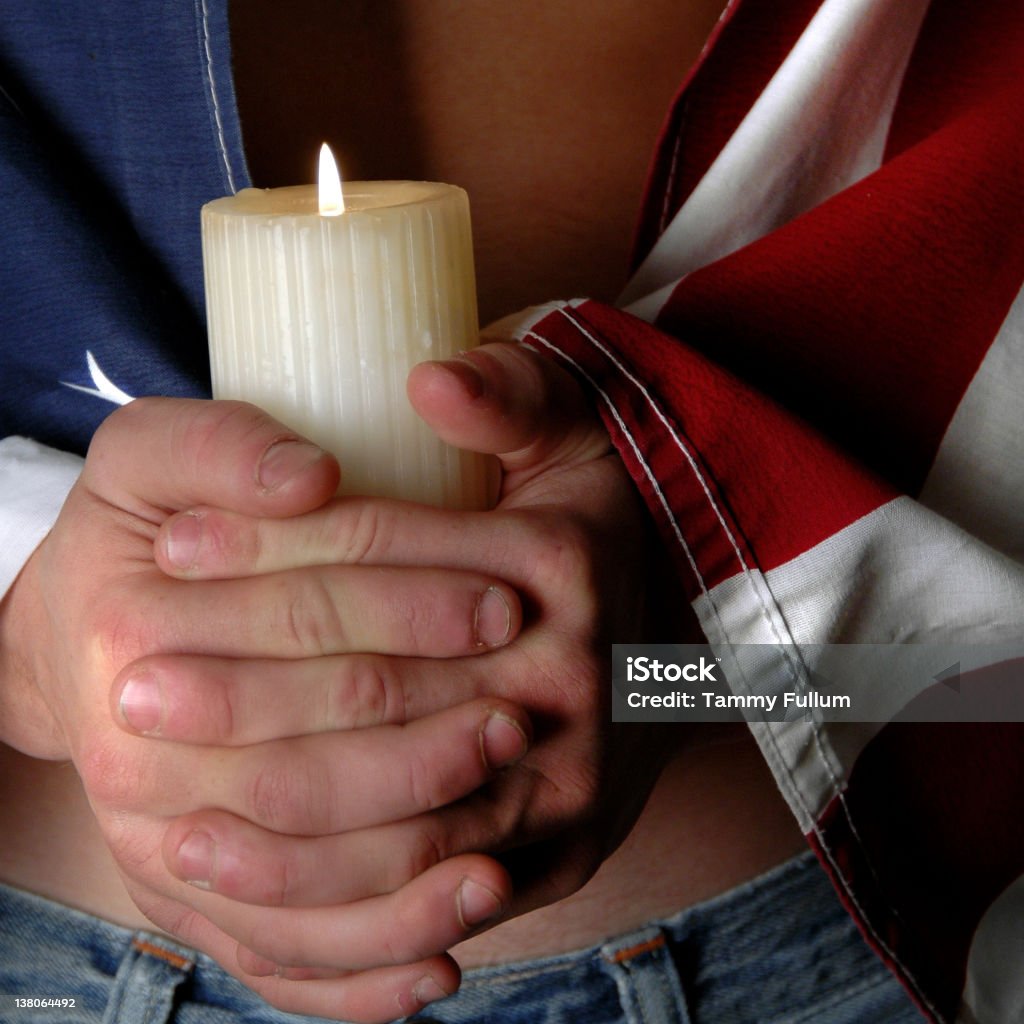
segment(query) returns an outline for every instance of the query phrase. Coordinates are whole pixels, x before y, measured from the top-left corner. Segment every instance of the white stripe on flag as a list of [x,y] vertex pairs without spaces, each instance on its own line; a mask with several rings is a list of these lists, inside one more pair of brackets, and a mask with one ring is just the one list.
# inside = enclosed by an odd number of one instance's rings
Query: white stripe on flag
[[1024,417],[1024,293],[1022,289],[977,372],[948,427],[921,494],[920,501],[963,526],[973,534],[1024,563],[1024,449],[1020,435]]
[[971,1016],[962,1011],[957,1020],[974,1021],[978,1024],[1005,1024],[1012,1021],[1024,1021],[1024,972],[1021,968],[1020,951],[1024,949],[1024,875],[1001,893],[984,915],[974,935],[969,954],[963,1001]]
[[[651,322],[680,278],[767,234],[879,168],[897,96],[929,0],[826,0],[760,97],[633,276],[617,302]],[[661,303],[639,301],[662,289]]]
[[[1018,643],[1024,614],[1024,568],[910,498],[902,497],[889,502],[790,561],[759,576],[764,584],[755,596],[746,572],[719,583],[693,605],[712,644],[777,644],[764,627],[764,593],[768,593],[804,661],[806,646],[843,643],[944,645]],[[805,832],[837,793],[836,779],[845,780],[858,754],[881,727],[879,723],[823,723],[813,736],[797,723],[768,723],[787,773],[782,788]],[[910,684],[871,694],[872,679],[833,679],[857,696],[856,705],[866,707],[875,696],[874,717],[894,712],[931,683],[931,675],[923,668]],[[767,670],[752,666],[749,679]]]

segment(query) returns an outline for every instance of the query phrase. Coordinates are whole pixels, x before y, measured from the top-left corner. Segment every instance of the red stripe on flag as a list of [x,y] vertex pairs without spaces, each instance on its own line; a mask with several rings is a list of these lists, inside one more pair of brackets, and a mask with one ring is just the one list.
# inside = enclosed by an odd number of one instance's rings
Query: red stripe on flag
[[[852,463],[812,429],[680,341],[627,314],[593,301],[580,307],[550,314],[532,328],[536,347],[543,351],[545,342],[567,356],[603,395],[598,405],[618,449],[654,515],[683,579],[698,577],[707,590],[744,569],[769,569],[785,562],[891,499],[895,493]],[[702,592],[699,582],[690,597]]]
[[682,280],[658,318],[658,325],[679,336],[804,418],[901,490],[916,494],[925,477],[948,423],[1024,280],[1024,204],[1019,197],[1024,166],[1024,134],[1019,130],[1024,88],[971,111],[860,182],[777,231]]
[[821,0],[800,0],[784,4],[754,0],[734,0],[717,26],[700,61],[683,82],[664,123],[650,168],[633,249],[632,269],[636,268],[718,155],[803,32],[820,5]]
[[1024,5],[1018,0],[988,0],[984,3],[964,3],[960,0],[932,0],[902,86],[890,130],[886,158],[891,157],[915,145],[989,96],[1020,83],[1024,58]]

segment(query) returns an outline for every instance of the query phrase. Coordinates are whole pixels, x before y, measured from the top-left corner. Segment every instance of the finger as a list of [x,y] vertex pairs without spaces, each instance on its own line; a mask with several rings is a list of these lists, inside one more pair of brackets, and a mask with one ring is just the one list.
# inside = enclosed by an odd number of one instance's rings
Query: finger
[[452,994],[459,988],[460,970],[450,956],[440,955],[397,966],[388,966],[321,980],[293,980],[285,968],[275,973],[267,973],[262,963],[254,962],[255,973],[246,972],[240,965],[238,943],[204,916],[172,900],[130,886],[132,897],[150,920],[159,927],[212,958],[227,971],[277,1009],[285,1012],[371,1024],[382,1024],[417,1012],[429,1003]]
[[[176,878],[238,902],[271,907],[336,905],[396,891],[441,863],[455,861],[467,854],[498,855],[517,881],[513,909],[518,915],[576,890],[598,866],[608,850],[595,850],[609,837],[576,827],[585,813],[560,791],[564,778],[553,784],[544,774],[551,766],[530,763],[533,753],[520,769],[504,772],[478,791],[429,813],[379,826],[326,836],[306,837],[274,833],[224,811],[204,810],[182,816],[167,826],[162,843],[163,866]],[[558,857],[547,854],[557,847]]]
[[[164,573],[180,578],[212,580],[238,579],[312,566],[345,565],[464,569],[502,573],[509,568],[533,570],[541,544],[563,548],[566,542],[545,523],[493,513],[454,512],[385,499],[339,498],[308,514],[288,519],[255,518],[212,508],[194,509],[168,518],[160,528],[155,541],[155,559]],[[187,549],[178,539],[179,528],[191,538]],[[522,549],[527,553],[510,564],[509,555]]]
[[323,835],[400,820],[450,803],[478,788],[498,770],[518,761],[528,748],[530,723],[524,712],[515,706],[490,699],[460,705],[405,725],[303,738],[238,751],[244,763],[218,805],[270,830],[291,835]]
[[198,507],[170,517],[159,528],[154,545],[154,556],[163,573],[184,579],[224,579],[266,574],[300,566],[334,564],[363,564],[413,566],[450,565],[452,554],[465,548],[466,529],[471,529],[475,538],[494,541],[494,517],[452,512],[392,500],[341,497],[308,514],[291,519],[253,517],[211,507]]
[[416,964],[382,968],[344,976],[339,979],[305,980],[306,972],[298,972],[299,980],[294,980],[287,969],[279,969],[281,973],[261,977],[242,971],[239,977],[272,1005],[284,1011],[366,1024],[384,1024],[395,1019],[410,1017],[431,1003],[451,995],[458,989],[460,973],[456,964],[450,957],[437,956]]
[[147,748],[142,756],[152,775],[144,780],[102,776],[104,761],[87,764],[89,777],[104,804],[131,812],[173,817],[203,806],[221,808],[274,832],[291,835],[326,835],[412,817],[464,797],[524,754],[529,744],[530,724],[525,712],[510,703],[492,698],[460,705],[405,725],[304,737],[233,750],[185,747],[153,741],[135,741]]
[[231,813],[207,809],[177,818],[166,828],[161,846],[164,866],[174,877],[201,890],[216,893],[238,902],[262,906],[319,906],[336,905],[394,892],[439,864],[472,851],[489,852],[507,838],[508,813],[495,808],[492,798],[475,801],[473,812],[452,816],[449,808],[385,825],[326,836],[292,836],[269,831]]
[[457,572],[438,569],[325,566],[241,580],[208,581],[196,586],[162,580],[132,610],[133,619],[140,623],[134,649],[118,652],[126,660],[135,660],[145,651],[172,652],[185,636],[191,652],[222,657],[269,658],[307,658],[355,652],[372,652],[412,656],[447,657],[477,653],[509,643],[521,627],[522,613],[517,595],[508,585],[476,572]]
[[538,472],[555,463],[575,464],[599,457],[610,449],[610,440],[577,381],[555,363],[521,346],[496,342],[473,349],[450,361],[419,364],[409,375],[407,391],[415,409],[443,440],[458,447],[500,455],[506,471]]
[[94,437],[82,478],[83,484],[113,504],[136,511],[177,509],[207,503],[256,515],[290,516],[316,507],[336,492],[340,471],[334,458],[252,405],[236,402],[148,398],[130,402],[106,418]]
[[399,725],[485,694],[494,671],[489,662],[476,659],[390,658],[366,653],[317,658],[248,660],[190,656],[155,656],[132,663],[117,677],[111,690],[113,719],[126,731],[194,745],[243,746],[298,736],[395,724]]
[[262,974],[270,965],[357,971],[420,961],[443,952],[481,928],[499,920],[512,900],[512,883],[505,869],[494,859],[474,854],[439,864],[394,893],[369,898],[341,906],[298,908],[256,908],[199,893],[195,907],[243,945],[238,963],[246,970]]

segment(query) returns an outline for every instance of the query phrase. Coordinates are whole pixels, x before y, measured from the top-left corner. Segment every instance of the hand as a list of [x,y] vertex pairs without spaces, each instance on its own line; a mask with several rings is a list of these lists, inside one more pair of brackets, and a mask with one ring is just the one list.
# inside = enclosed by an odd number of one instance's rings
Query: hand
[[[525,601],[526,628],[513,643],[484,657],[449,660],[374,658],[373,671],[390,692],[404,694],[406,718],[484,697],[505,698],[529,710],[535,740],[526,758],[474,795],[419,817],[369,830],[292,839],[272,834],[235,815],[212,809],[181,819],[169,830],[164,850],[170,870],[187,878],[179,844],[197,829],[214,839],[218,853],[214,891],[234,901],[280,906],[274,931],[257,934],[224,924],[242,943],[241,962],[252,972],[269,972],[279,965],[296,966],[264,991],[283,1001],[311,972],[319,977],[391,960],[395,950],[365,947],[358,961],[338,949],[335,930],[352,914],[353,876],[366,886],[365,897],[411,881],[426,868],[469,851],[491,852],[511,868],[517,890],[495,921],[563,897],[581,886],[630,829],[670,751],[674,731],[610,723],[610,643],[643,637],[648,564],[646,515],[604,431],[572,377],[521,348],[489,345],[449,364],[424,364],[410,378],[410,394],[416,407],[444,438],[463,447],[500,453],[505,472],[501,501],[492,513],[452,513],[394,502],[339,498],[311,514],[287,520],[266,520],[205,507],[188,513],[202,523],[202,543],[183,569],[170,558],[182,516],[166,521],[156,540],[157,559],[168,573],[197,579],[230,578],[335,562],[421,568],[441,565],[505,579]],[[334,703],[331,680],[307,677],[300,692],[224,679],[179,676],[168,680],[163,736],[182,742],[260,743],[278,736],[346,726],[344,719],[309,712]],[[406,873],[388,879],[372,868],[379,851],[405,849]],[[317,906],[321,928],[311,933],[299,908]],[[424,947],[425,936],[406,929],[402,951]],[[212,706],[222,711],[203,720],[199,709]],[[288,891],[272,881],[288,877]]]
[[[407,818],[464,796],[524,752],[530,723],[516,706],[495,697],[464,703],[404,727],[401,703],[358,659],[338,660],[351,651],[443,658],[474,655],[515,637],[521,616],[516,594],[503,583],[482,573],[328,566],[235,580],[184,584],[159,571],[152,558],[153,541],[171,512],[205,501],[253,517],[294,516],[321,506],[337,490],[338,464],[252,407],[231,403],[140,400],[111,415],[96,436],[84,469],[57,522],[3,602],[0,629],[0,740],[33,757],[73,760],[125,883],[141,909],[164,928],[184,938],[202,932],[205,948],[238,974],[234,943],[195,907],[210,904],[208,894],[168,873],[160,851],[168,820],[213,805],[272,830],[315,833],[374,828],[379,822]],[[115,678],[122,703],[116,712],[159,734],[160,671],[242,680],[256,691],[277,687],[298,693],[305,678],[330,679],[343,724],[376,727],[251,746],[157,743],[116,727],[108,698]],[[474,886],[496,905],[509,899],[506,873],[489,859],[471,856],[447,861],[364,910],[355,947],[389,941],[392,921],[408,921],[430,949],[443,950],[469,932],[463,906]],[[427,954],[332,989],[310,1008],[351,1015],[392,1017],[458,985],[458,971],[449,958]],[[240,925],[257,934],[270,912],[253,906]],[[395,876],[405,869],[401,850],[398,867],[378,852],[379,871]],[[199,713],[216,723],[219,708],[206,704]]]

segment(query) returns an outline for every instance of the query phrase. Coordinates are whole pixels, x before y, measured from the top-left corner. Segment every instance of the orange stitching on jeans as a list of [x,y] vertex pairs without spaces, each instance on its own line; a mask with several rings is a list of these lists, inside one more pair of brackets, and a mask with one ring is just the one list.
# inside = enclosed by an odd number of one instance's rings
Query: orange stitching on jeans
[[619,951],[610,958],[611,963],[622,963],[622,962],[663,947],[667,944],[664,936],[659,935],[649,940],[634,946]]
[[163,960],[180,970],[190,969],[193,965],[193,961],[141,939],[133,939],[133,947],[138,951]]

